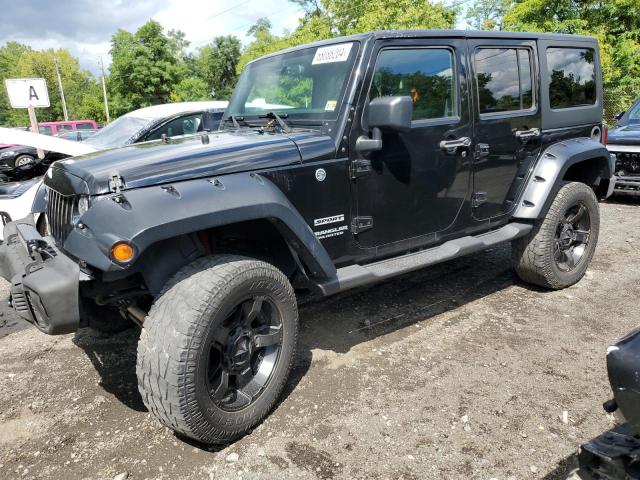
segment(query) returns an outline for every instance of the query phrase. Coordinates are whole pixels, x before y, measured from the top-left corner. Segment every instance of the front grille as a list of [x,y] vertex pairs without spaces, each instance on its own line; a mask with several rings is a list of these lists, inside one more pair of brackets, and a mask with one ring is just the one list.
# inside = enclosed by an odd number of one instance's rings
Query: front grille
[[616,158],[616,168],[615,168],[617,176],[636,176],[640,175],[640,153],[636,152],[615,152]]
[[71,230],[74,211],[76,206],[77,200],[77,196],[65,196],[54,190],[47,187],[48,192],[47,209],[47,218],[51,235],[55,238],[58,243],[62,244]]

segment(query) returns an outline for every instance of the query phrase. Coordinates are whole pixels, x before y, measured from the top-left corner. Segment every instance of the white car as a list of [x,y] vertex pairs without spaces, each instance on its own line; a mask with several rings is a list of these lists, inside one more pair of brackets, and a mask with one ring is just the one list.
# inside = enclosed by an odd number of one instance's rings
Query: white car
[[[217,130],[228,103],[224,101],[204,101],[174,103],[147,107],[130,112],[120,117],[82,142],[78,142],[14,129],[0,128],[0,143],[21,144],[56,152],[71,156],[78,156],[101,150],[120,147],[130,144],[159,139],[164,135],[171,137],[196,133],[205,130]],[[23,218],[34,211],[33,207],[37,192],[42,182],[40,178],[25,181],[0,184],[0,217],[4,225],[12,220]],[[0,241],[3,234],[0,228]]]

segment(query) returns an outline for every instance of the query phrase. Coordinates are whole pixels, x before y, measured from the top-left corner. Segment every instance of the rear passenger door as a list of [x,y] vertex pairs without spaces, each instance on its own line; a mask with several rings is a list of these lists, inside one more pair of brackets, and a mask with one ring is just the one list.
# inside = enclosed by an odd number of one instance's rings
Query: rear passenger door
[[522,186],[527,169],[538,154],[541,142],[537,60],[535,41],[503,40],[497,41],[475,39],[468,41],[474,80],[474,138],[475,142],[474,163],[474,190],[472,200],[473,214],[476,219],[483,220],[503,216],[512,211],[516,197]]

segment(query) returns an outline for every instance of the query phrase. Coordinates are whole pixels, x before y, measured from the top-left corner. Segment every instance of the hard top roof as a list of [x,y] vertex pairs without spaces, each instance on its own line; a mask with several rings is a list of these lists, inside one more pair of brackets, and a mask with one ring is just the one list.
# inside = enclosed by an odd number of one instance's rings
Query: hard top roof
[[530,32],[492,31],[469,30],[381,30],[347,36],[333,38],[301,45],[272,53],[264,56],[256,60],[259,60],[295,50],[351,41],[362,41],[392,38],[476,38],[499,39],[524,39],[535,40],[537,39],[563,41],[588,41],[596,43],[596,38],[588,36],[550,33]]

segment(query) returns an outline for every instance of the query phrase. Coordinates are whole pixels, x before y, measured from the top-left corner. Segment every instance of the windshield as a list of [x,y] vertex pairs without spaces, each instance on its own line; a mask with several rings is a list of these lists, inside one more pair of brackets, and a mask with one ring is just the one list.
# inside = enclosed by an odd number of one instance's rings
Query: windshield
[[266,58],[250,64],[246,67],[235,90],[227,110],[227,115],[241,116],[245,117],[262,115],[272,111],[280,115],[287,115],[289,119],[312,119],[323,120],[336,118],[340,107],[359,46],[359,42],[349,42],[319,47],[307,48]]
[[85,143],[89,144],[99,149],[103,149],[120,147],[128,144],[134,136],[144,128],[151,123],[152,120],[145,118],[140,118],[129,116],[124,116],[117,119],[85,140]]
[[628,119],[627,123],[633,125],[635,125],[640,124],[640,101],[637,101],[631,108],[628,113]]

